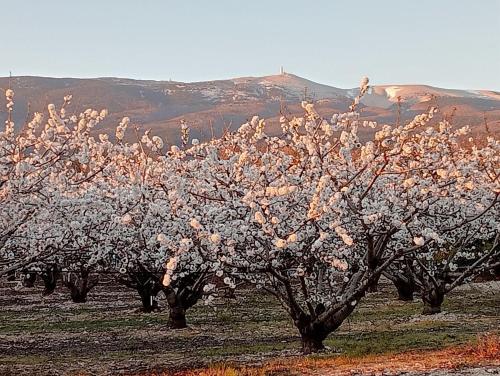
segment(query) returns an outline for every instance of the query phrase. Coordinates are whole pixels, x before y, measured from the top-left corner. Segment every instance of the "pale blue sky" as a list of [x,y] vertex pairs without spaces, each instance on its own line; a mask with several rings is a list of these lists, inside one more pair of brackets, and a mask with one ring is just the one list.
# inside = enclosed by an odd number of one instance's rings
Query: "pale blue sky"
[[278,73],[281,64],[287,71],[319,82],[341,87],[356,87],[361,76],[368,75],[374,84],[391,83],[420,83],[452,88],[489,89],[500,90],[500,0],[381,0],[335,1],[253,0],[249,1],[209,0],[148,1],[118,0],[44,0],[1,0],[0,75],[37,75],[61,77],[87,77],[110,76],[187,81],[196,81]]

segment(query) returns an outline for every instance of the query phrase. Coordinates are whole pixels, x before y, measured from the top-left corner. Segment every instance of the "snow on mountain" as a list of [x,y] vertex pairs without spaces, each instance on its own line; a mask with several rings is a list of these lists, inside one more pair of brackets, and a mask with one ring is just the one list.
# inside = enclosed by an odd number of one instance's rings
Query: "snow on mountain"
[[372,86],[369,93],[361,102],[366,105],[384,108],[388,108],[398,101],[399,96],[402,102],[412,104],[429,101],[436,97],[459,98],[477,99],[496,100],[500,100],[500,94],[493,91],[479,90],[465,90],[447,89],[423,85],[379,85]]

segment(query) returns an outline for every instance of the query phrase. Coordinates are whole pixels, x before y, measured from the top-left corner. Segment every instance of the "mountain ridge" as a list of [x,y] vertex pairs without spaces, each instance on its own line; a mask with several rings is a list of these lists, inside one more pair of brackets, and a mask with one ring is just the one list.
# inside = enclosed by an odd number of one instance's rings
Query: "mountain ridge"
[[[250,79],[260,79],[274,77],[283,77],[281,76],[295,77],[313,83],[343,90],[350,90],[358,88],[356,87],[349,87],[345,88],[328,84],[324,84],[289,72],[285,72],[282,74],[273,74],[261,76],[246,76],[223,78],[199,81],[183,81],[160,79],[147,79],[112,76],[80,77],[72,77],[68,76],[62,77],[29,75],[11,76],[12,79],[32,78],[37,79],[66,80],[120,80],[138,82],[163,83],[197,84],[202,83],[245,80]],[[435,86],[430,84],[416,83],[380,83],[372,86],[382,87],[391,86],[417,86],[454,91],[484,91],[495,92],[500,94],[500,90],[472,88],[448,88],[440,86]],[[8,80],[9,76],[0,76],[0,80]]]
[[[300,102],[304,99],[316,101],[319,113],[327,118],[336,112],[345,112],[359,90],[355,88],[340,88],[315,82],[290,73],[277,75],[239,77],[220,80],[192,82],[147,80],[111,77],[89,78],[61,78],[30,76],[11,77],[10,82],[16,92],[14,117],[17,123],[23,123],[28,112],[43,111],[49,103],[61,103],[64,95],[73,94],[73,103],[68,111],[81,111],[87,108],[109,108],[111,116],[103,125],[104,132],[112,133],[118,118],[128,115],[134,121],[175,143],[178,138],[179,123],[184,118],[193,128],[193,137],[205,137],[214,130],[216,136],[225,130],[234,128],[254,115],[269,118],[269,133],[279,132],[278,118],[285,107],[289,114],[298,115],[302,113]],[[488,121],[489,129],[496,133],[500,131],[500,93],[493,90],[466,90],[441,88],[428,85],[412,85],[390,84],[386,85],[374,85],[363,99],[359,108],[362,117],[372,119],[381,123],[394,121],[399,110],[403,120],[409,119],[432,105],[440,107],[444,117],[452,113],[457,125],[471,124],[475,133],[484,133],[484,117]],[[0,81],[0,88],[6,88],[10,79],[4,76]],[[3,110],[0,114],[0,121],[7,115]]]

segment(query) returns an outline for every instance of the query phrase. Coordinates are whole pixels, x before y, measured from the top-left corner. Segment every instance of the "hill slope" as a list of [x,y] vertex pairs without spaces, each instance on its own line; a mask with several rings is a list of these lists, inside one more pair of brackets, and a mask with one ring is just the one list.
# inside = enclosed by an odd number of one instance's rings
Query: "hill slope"
[[[316,101],[321,116],[330,117],[334,112],[345,111],[358,89],[343,89],[317,83],[291,74],[285,74],[261,77],[246,77],[224,80],[190,83],[167,81],[152,81],[112,78],[78,79],[70,78],[12,77],[12,86],[16,92],[15,120],[18,125],[23,124],[28,112],[42,111],[48,103],[61,103],[64,95],[73,94],[72,108],[79,111],[88,108],[109,108],[111,116],[104,125],[104,131],[112,132],[117,121],[123,116],[128,116],[145,129],[152,128],[153,132],[162,136],[170,143],[177,143],[179,138],[179,122],[184,119],[191,125],[193,137],[207,137],[221,134],[224,129],[234,129],[248,118],[256,114],[269,119],[270,132],[277,132],[277,120],[280,115],[280,109],[293,114],[301,114],[300,101],[305,98]],[[392,122],[396,118],[399,96],[402,119],[408,119],[431,105],[439,105],[444,116],[453,114],[456,125],[470,124],[476,134],[485,132],[484,120],[485,116],[490,130],[497,134],[500,132],[500,93],[486,90],[453,90],[421,85],[386,85],[372,87],[371,91],[363,100],[360,109],[363,116],[373,118],[379,122]],[[8,78],[0,78],[0,88],[8,87]],[[0,119],[2,122],[6,115],[2,107]]]

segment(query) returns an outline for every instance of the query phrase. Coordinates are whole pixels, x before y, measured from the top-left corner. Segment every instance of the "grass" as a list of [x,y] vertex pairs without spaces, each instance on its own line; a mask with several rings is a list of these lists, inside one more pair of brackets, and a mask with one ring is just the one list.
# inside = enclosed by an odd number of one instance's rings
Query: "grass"
[[[456,368],[486,365],[500,366],[500,337],[494,333],[475,337],[466,344],[441,347],[434,349],[419,349],[419,351],[399,351],[395,353],[389,352],[362,354],[346,354],[335,356],[313,356],[283,360],[273,360],[259,367],[249,367],[245,366],[237,367],[226,364],[215,364],[202,369],[173,373],[178,376],[292,376],[307,374],[309,370],[313,375],[327,374],[332,375],[351,375],[361,371],[368,374],[385,374],[392,371],[402,372],[417,371],[426,371],[439,368]],[[161,373],[149,375],[168,375],[172,373]]]
[[408,351],[417,349],[428,350],[438,349],[452,345],[464,344],[475,337],[477,333],[469,333],[465,332],[451,333],[446,328],[442,329],[436,328],[436,330],[414,331],[415,330],[399,331],[390,331],[359,333],[351,335],[335,335],[325,341],[326,345],[337,350],[343,354],[350,356],[363,356],[375,354],[384,354]]
[[7,365],[15,365],[21,363],[27,365],[36,365],[41,364],[46,362],[51,358],[48,356],[38,355],[20,355],[18,356],[0,356],[0,364]]
[[121,317],[114,319],[94,319],[90,318],[83,320],[75,320],[68,317],[63,318],[59,321],[31,320],[24,320],[14,319],[7,321],[3,316],[1,320],[4,324],[0,324],[0,334],[13,334],[25,332],[33,334],[41,333],[60,332],[70,332],[99,331],[111,329],[123,329],[136,327],[141,328],[149,324],[161,324],[166,325],[166,318],[155,316],[143,316],[139,317],[127,318]]
[[[463,346],[483,333],[494,331],[500,327],[500,294],[483,294],[479,291],[455,292],[445,300],[444,310],[452,314],[436,317],[420,317],[421,303],[417,301],[408,303],[395,300],[395,292],[387,285],[381,292],[368,295],[348,321],[328,337],[325,343],[332,351],[304,358],[299,355],[300,339],[296,330],[278,303],[268,296],[252,290],[239,291],[237,299],[218,301],[215,309],[199,304],[188,312],[189,330],[171,331],[166,328],[167,313],[142,314],[136,311],[140,304],[134,292],[126,290],[114,291],[105,285],[84,305],[71,305],[64,290],[57,290],[54,295],[42,300],[34,292],[24,291],[21,297],[5,294],[0,285],[0,303],[5,309],[0,312],[0,374],[6,374],[10,368],[13,374],[20,370],[32,370],[33,374],[48,375],[62,369],[74,374],[100,374],[114,372],[117,365],[124,371],[147,375],[154,369],[175,373],[195,368],[218,375],[236,375],[247,369],[250,375],[261,375],[263,369],[277,375],[295,375],[293,367],[305,367],[309,364],[327,364],[345,359],[366,359],[395,356],[400,353],[434,351],[445,348]],[[271,363],[270,368],[254,368],[255,363]],[[18,304],[19,299],[23,299],[23,305]]]
[[300,347],[300,341],[296,340],[291,342],[283,343],[273,343],[269,344],[261,343],[253,344],[239,345],[228,347],[224,346],[220,347],[214,347],[203,349],[199,354],[206,357],[226,357],[238,355],[249,354],[256,354],[274,352],[281,351],[287,349],[295,349]]

